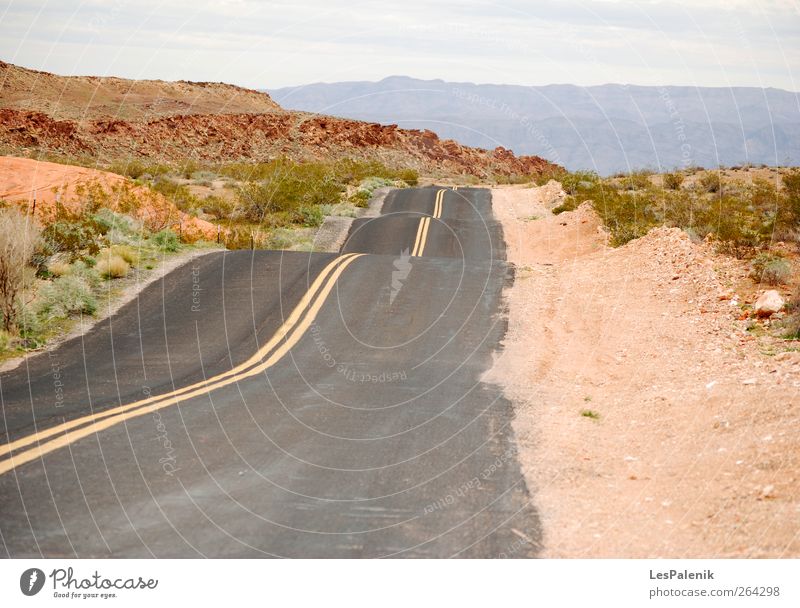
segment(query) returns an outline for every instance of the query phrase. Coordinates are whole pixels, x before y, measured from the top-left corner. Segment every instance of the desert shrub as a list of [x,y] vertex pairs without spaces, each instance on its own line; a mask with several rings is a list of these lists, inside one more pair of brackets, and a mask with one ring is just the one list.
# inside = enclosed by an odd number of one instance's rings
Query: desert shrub
[[653,174],[649,171],[643,170],[634,171],[625,176],[622,181],[623,187],[628,190],[642,190],[651,186],[650,176]]
[[93,315],[97,309],[97,302],[90,286],[81,276],[64,276],[44,285],[37,297],[37,311],[39,315],[53,319],[65,318],[73,314],[82,314]]
[[140,259],[139,251],[128,245],[114,245],[108,249],[113,254],[119,255],[123,259],[131,266],[138,266]]
[[42,324],[40,319],[33,307],[21,302],[17,302],[15,311],[16,317],[16,323],[19,335],[23,338],[23,346],[27,348],[35,348],[41,344]]
[[781,256],[767,253],[761,253],[756,256],[751,263],[751,271],[750,275],[753,280],[759,283],[764,283],[770,285],[778,285],[787,282],[791,275],[791,266],[789,262]]
[[3,315],[3,330],[13,333],[17,328],[16,322],[17,312],[17,297],[23,285],[26,267],[35,252],[41,233],[39,228],[32,220],[15,209],[0,209],[0,310]]
[[235,204],[231,201],[223,197],[211,195],[204,199],[201,204],[204,212],[215,216],[216,218],[221,220],[230,218],[235,209]]
[[282,231],[275,231],[270,234],[266,242],[266,248],[271,249],[279,250],[282,249],[288,249],[292,244],[292,239]]
[[93,257],[88,257],[72,264],[70,275],[81,278],[87,284],[94,289],[100,284],[101,278],[96,269],[97,262]]
[[563,175],[560,181],[564,190],[567,194],[574,195],[578,194],[580,190],[592,189],[600,180],[599,176],[594,171],[577,171],[575,172],[567,173]]
[[567,174],[567,170],[555,165],[547,168],[533,177],[533,182],[538,186],[544,185],[551,180],[560,181],[563,186],[563,181]]
[[8,332],[4,330],[0,330],[0,352],[4,352],[9,350],[13,343],[13,336]]
[[348,200],[357,207],[364,208],[369,207],[369,202],[371,198],[371,192],[365,189],[358,189],[350,196]]
[[295,213],[295,223],[301,224],[308,227],[316,227],[321,225],[324,221],[324,215],[320,206],[301,206]]
[[70,273],[71,267],[69,263],[61,261],[51,261],[47,266],[48,273],[55,277],[61,277]]
[[721,174],[716,171],[710,171],[703,174],[699,180],[699,184],[702,190],[708,193],[719,193],[722,188],[722,181]]
[[151,187],[154,191],[164,196],[169,200],[180,210],[186,212],[194,211],[202,206],[198,198],[192,194],[188,187],[177,183],[169,179],[157,179]]
[[98,237],[105,233],[105,227],[91,218],[78,221],[57,221],[46,227],[42,233],[42,237],[49,245],[53,253],[63,252],[69,255],[70,259],[76,259],[84,254],[95,255],[99,250]]
[[145,163],[139,160],[132,160],[125,162],[115,162],[107,169],[111,172],[136,179],[147,176],[155,177],[169,173],[171,168],[166,165]]
[[115,212],[109,209],[101,209],[93,215],[91,219],[99,233],[105,234],[112,231],[117,231],[123,234],[130,235],[138,234],[142,229],[141,223],[129,216],[124,214]]
[[151,237],[152,242],[162,251],[167,252],[176,252],[179,248],[179,238],[174,232],[168,229],[166,229],[153,234]]
[[575,210],[578,206],[579,202],[577,198],[573,196],[567,196],[562,203],[555,207],[554,207],[552,211],[554,215],[558,215],[562,213]]
[[671,190],[679,190],[681,187],[685,179],[683,174],[678,172],[664,174],[663,179],[663,183],[665,188]]
[[410,186],[417,186],[419,178],[419,174],[417,170],[413,169],[402,169],[397,172],[397,178],[403,181]]
[[96,272],[105,279],[110,279],[123,278],[128,274],[130,267],[128,263],[121,257],[115,254],[109,253],[100,257],[95,267]]

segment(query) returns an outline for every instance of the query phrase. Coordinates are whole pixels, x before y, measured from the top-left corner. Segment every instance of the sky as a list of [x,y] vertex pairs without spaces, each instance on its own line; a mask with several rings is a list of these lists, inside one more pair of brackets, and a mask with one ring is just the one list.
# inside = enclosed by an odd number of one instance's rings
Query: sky
[[368,1],[146,0],[0,0],[0,59],[26,67],[68,75],[98,75],[175,80],[224,81],[254,88],[274,88],[318,82],[379,80],[392,74],[460,82],[536,85],[559,83],[586,85],[613,83],[649,85],[754,86],[800,90],[800,0],[602,0],[405,1],[401,2]]

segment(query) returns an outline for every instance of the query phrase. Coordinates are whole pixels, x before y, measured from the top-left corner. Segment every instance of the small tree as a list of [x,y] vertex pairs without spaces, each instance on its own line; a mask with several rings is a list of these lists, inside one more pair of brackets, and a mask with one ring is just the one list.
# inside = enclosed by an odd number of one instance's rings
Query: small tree
[[33,220],[14,209],[0,210],[0,307],[3,317],[3,329],[13,333],[16,329],[16,305],[17,297],[23,283],[25,267],[30,260],[35,250],[40,237],[40,228],[34,224]]

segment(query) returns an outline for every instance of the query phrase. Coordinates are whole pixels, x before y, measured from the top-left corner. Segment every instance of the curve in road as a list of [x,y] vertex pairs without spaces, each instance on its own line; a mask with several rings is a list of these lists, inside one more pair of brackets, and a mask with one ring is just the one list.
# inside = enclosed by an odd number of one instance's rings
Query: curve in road
[[506,264],[501,229],[492,216],[490,193],[481,189],[424,188],[391,192],[379,217],[355,221],[340,254],[241,251],[213,253],[168,275],[89,333],[0,376],[4,438],[0,444],[0,537],[7,556],[89,556],[484,557],[537,555],[540,536],[539,523],[516,458],[511,406],[498,388],[480,381],[505,330],[500,295],[513,274]]

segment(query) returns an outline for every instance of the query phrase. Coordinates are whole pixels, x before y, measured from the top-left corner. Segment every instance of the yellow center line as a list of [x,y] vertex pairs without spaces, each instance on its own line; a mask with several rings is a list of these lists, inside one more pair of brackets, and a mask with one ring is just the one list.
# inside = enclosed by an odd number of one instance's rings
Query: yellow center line
[[[23,463],[19,460],[29,453],[46,453],[78,439],[128,419],[222,387],[260,372],[273,364],[303,335],[300,329],[308,327],[338,278],[347,266],[363,254],[347,254],[336,259],[323,269],[291,314],[267,343],[245,362],[228,371],[208,379],[174,391],[94,414],[88,415],[30,435],[0,447],[0,455],[8,453],[52,436],[86,424],[96,423],[22,453],[0,463],[0,475]],[[291,336],[264,363],[244,372],[276,347],[283,338],[291,332]],[[318,291],[319,296],[299,323],[298,322]],[[56,445],[52,449],[42,452],[41,448],[51,444]],[[58,443],[64,438],[75,437],[65,443]],[[33,454],[26,462],[39,457]],[[323,288],[325,279],[333,272]]]
[[437,218],[441,218],[443,207],[443,198],[446,190],[438,190],[437,194],[434,212],[433,217],[439,219]]
[[411,255],[413,256],[417,256],[421,237],[423,231],[424,223],[426,218],[421,218],[419,222],[415,240]]
[[415,240],[411,255],[417,257],[422,256],[426,245],[427,236],[430,225],[431,217],[437,219],[441,218],[443,207],[443,197],[446,190],[443,189],[436,192],[433,216],[423,217],[419,222]]
[[416,255],[422,257],[426,243],[428,231],[431,219],[430,217],[426,217],[421,220],[421,226],[422,232],[419,247]]

